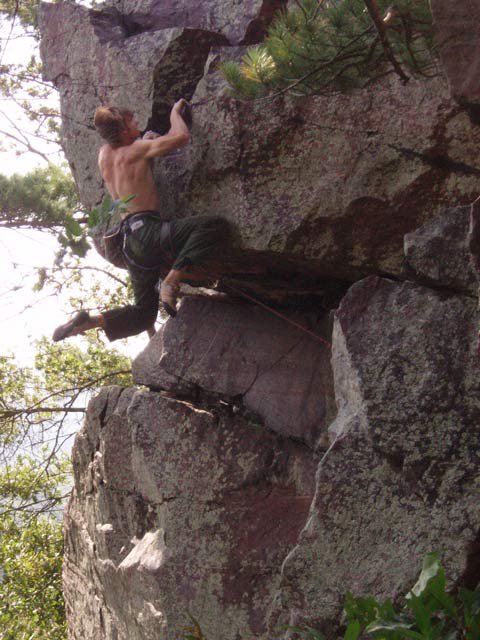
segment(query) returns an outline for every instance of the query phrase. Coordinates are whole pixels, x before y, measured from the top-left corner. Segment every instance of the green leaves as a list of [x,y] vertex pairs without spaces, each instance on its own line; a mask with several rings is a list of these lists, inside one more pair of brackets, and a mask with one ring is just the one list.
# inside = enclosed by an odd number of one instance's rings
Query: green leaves
[[89,230],[92,230],[96,227],[106,222],[115,215],[127,213],[128,209],[128,203],[137,196],[135,194],[115,200],[113,200],[107,193],[104,197],[101,203],[98,207],[94,208],[88,213],[87,224]]
[[447,593],[445,573],[437,553],[430,553],[425,557],[419,578],[407,595],[403,607],[397,612],[389,599],[382,604],[374,598],[356,598],[348,593],[344,610],[349,623],[343,640],[356,640],[362,632],[377,640],[453,640],[457,639],[480,640],[480,591],[472,592],[464,589],[459,590],[457,598]]
[[480,583],[474,592],[468,590],[463,588],[459,589],[459,598],[463,606],[464,624],[466,631],[465,640],[479,640],[480,636]]
[[70,461],[61,453],[65,442],[76,426],[71,416],[83,416],[88,397],[103,384],[131,385],[129,359],[92,338],[85,350],[73,345],[52,344],[47,338],[39,343],[34,368],[19,367],[8,357],[0,357],[0,569],[0,637],[4,640],[66,640],[65,618],[61,586],[61,573],[63,550],[61,515],[71,481]]
[[82,226],[78,220],[72,215],[65,215],[64,228],[65,233],[60,233],[58,237],[59,242],[64,249],[68,249],[72,254],[81,258],[85,256],[91,246],[87,239],[87,234],[93,232],[103,226],[107,229],[109,221],[115,216],[120,216],[128,210],[128,203],[136,196],[134,195],[114,200],[107,194],[103,199],[100,205],[88,212],[87,217],[82,221],[87,224]]
[[361,623],[357,620],[352,620],[348,625],[344,636],[344,640],[357,640],[360,634],[361,630]]
[[74,212],[81,210],[75,184],[70,173],[61,168],[51,165],[46,168],[36,169],[24,175],[14,174],[8,177],[0,174],[0,226],[12,228],[32,228],[44,230],[54,230],[65,225],[67,219],[72,217]]
[[[300,94],[334,93],[360,87],[403,66],[414,76],[427,76],[435,67],[435,45],[433,40],[432,19],[428,0],[401,0],[394,5],[395,12],[390,12],[391,3],[385,0],[376,0],[382,18],[389,16],[383,27],[390,45],[388,54],[363,0],[340,0],[336,2],[319,2],[315,0],[297,0],[296,9],[277,13],[276,18],[269,28],[266,40],[258,47],[250,49],[239,65],[229,61],[221,66],[221,72],[236,94],[248,98],[255,98],[273,88]],[[396,68],[392,63],[391,53],[398,64]]]
[[60,505],[62,501],[61,487],[67,480],[70,465],[65,459],[53,461],[47,473],[40,471],[36,460],[28,456],[18,457],[14,463],[3,467],[0,476],[0,566],[3,571],[3,577],[0,581],[0,636],[6,640],[29,640],[33,638],[53,640],[65,640],[66,636],[64,608],[61,587],[61,572],[63,549],[62,525],[58,515],[52,509],[52,505]]

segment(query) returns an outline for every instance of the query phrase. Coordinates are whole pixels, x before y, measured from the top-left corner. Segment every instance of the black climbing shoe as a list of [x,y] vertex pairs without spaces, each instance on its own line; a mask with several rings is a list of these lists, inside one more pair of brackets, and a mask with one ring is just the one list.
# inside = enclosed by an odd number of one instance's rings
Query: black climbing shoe
[[88,321],[90,317],[87,311],[82,310],[75,315],[69,322],[56,328],[53,334],[53,341],[56,342],[60,341],[70,336],[72,331]]

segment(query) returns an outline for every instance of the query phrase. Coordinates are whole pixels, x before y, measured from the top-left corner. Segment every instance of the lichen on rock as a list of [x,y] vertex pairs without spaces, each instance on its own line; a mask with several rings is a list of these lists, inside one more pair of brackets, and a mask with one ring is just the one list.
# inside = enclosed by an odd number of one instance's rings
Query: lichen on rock
[[114,0],[91,10],[71,2],[41,5],[40,20],[45,75],[59,88],[63,121],[63,144],[85,206],[99,202],[104,190],[95,164],[99,142],[92,126],[93,110],[101,103],[118,103],[135,111],[142,128],[166,129],[169,106],[182,95],[192,101],[192,144],[180,152],[155,161],[154,170],[165,218],[221,214],[233,224],[240,247],[205,277],[218,294],[185,295],[176,318],[168,320],[133,365],[137,389],[108,388],[93,400],[73,451],[75,486],[65,518],[66,551],[64,581],[71,640],[178,640],[193,614],[209,640],[274,640],[281,624],[316,624],[330,640],[337,632],[344,593],[397,597],[411,585],[424,552],[439,551],[453,581],[460,584],[480,579],[477,559],[480,522],[478,461],[480,400],[475,349],[480,246],[478,191],[480,130],[475,118],[474,53],[480,42],[472,3],[431,0],[445,75],[401,84],[390,78],[348,95],[291,97],[252,103],[234,99],[219,72],[220,61],[241,58],[247,45],[260,39],[282,0],[176,2]]

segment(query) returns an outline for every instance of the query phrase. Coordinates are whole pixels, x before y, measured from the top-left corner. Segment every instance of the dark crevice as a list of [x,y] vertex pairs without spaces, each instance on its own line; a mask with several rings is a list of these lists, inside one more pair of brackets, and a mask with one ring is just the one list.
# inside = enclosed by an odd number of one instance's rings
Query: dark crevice
[[433,152],[420,152],[416,150],[391,144],[387,145],[408,159],[419,159],[429,166],[433,168],[444,170],[448,172],[457,173],[463,175],[471,175],[480,176],[480,169],[468,164],[454,160],[445,154]]
[[476,126],[480,126],[480,104],[468,102],[467,100],[460,98],[458,101],[462,110],[466,112],[469,118],[472,125]]
[[446,299],[460,295],[476,301],[478,296],[477,296],[467,290],[459,288],[453,288],[445,285],[441,285],[424,276],[418,276],[412,268],[406,265],[407,274],[403,278],[397,275],[394,275],[387,272],[378,271],[374,273],[366,275],[358,279],[360,280],[365,278],[369,275],[378,277],[389,280],[393,282],[411,284],[427,288],[441,295]]
[[440,294],[442,294],[446,297],[457,296],[459,295],[467,297],[473,300],[475,300],[479,297],[467,289],[463,288],[454,288],[450,286],[442,285],[435,281],[425,276],[419,276],[412,267],[407,264],[406,268],[407,276],[404,280],[397,280],[406,282],[411,281],[418,285],[429,289]]
[[286,10],[287,6],[287,0],[264,0],[258,16],[252,20],[248,26],[244,37],[239,43],[239,45],[252,45],[257,44],[263,41],[267,35],[268,27],[272,22],[279,11]]
[[91,9],[90,14],[90,20],[96,34],[101,44],[105,44],[109,42],[122,41],[146,32],[155,31],[159,29],[157,25],[137,19],[132,15],[123,14],[114,7],[107,7],[100,10]]
[[404,466],[405,454],[401,453],[391,452],[382,452],[381,454],[387,461],[393,470],[398,473],[402,473]]
[[106,398],[101,410],[99,417],[100,427],[102,430],[105,425],[105,422],[108,409],[108,404],[109,400],[110,399]]
[[480,583],[480,531],[478,531],[476,537],[470,544],[467,553],[466,567],[464,572],[457,582],[457,586],[463,586],[473,591]]
[[[170,114],[173,104],[182,97],[191,100],[199,82],[203,76],[206,62],[212,46],[228,46],[228,40],[223,36],[200,29],[190,29],[186,28],[177,39],[171,42],[168,49],[156,67],[153,74],[153,98],[152,115],[147,125],[148,129],[164,134],[170,129]],[[178,68],[182,68],[182,73],[178,73]]]
[[126,39],[133,37],[142,33],[149,31],[149,29],[147,29],[141,24],[136,22],[131,16],[120,14],[120,25],[122,28]]

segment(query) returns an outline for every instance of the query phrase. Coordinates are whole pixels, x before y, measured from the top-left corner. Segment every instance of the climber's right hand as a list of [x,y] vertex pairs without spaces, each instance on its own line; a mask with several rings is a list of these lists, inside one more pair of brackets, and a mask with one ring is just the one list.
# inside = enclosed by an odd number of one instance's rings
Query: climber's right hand
[[186,99],[182,98],[176,102],[173,107],[172,111],[177,111],[175,112],[181,113],[182,110],[184,106],[188,105],[188,101]]

